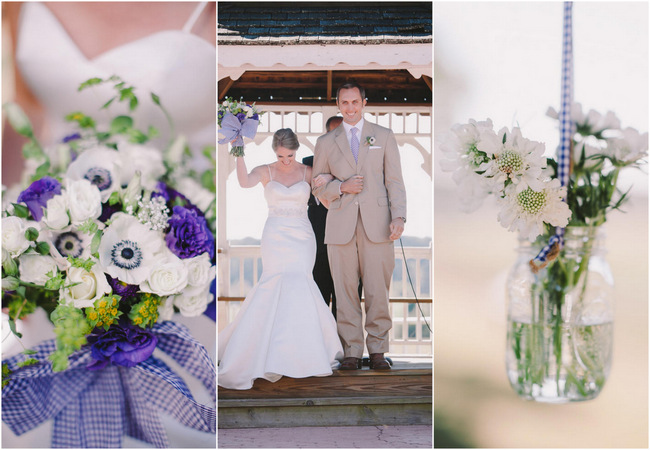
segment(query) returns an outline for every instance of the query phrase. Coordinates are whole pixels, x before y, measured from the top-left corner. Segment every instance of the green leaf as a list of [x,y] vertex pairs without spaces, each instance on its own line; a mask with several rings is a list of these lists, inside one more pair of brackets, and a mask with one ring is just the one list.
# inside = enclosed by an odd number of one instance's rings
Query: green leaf
[[129,102],[129,109],[132,111],[136,109],[138,105],[138,102],[137,97],[133,96],[132,96]]
[[121,201],[121,196],[119,192],[117,191],[113,191],[115,192],[112,192],[109,198],[108,202],[110,206],[113,206],[120,203]]
[[68,260],[71,264],[72,268],[73,267],[83,268],[85,271],[89,272],[93,269],[92,268],[95,263],[94,262],[91,258],[84,259],[76,257],[68,256]]
[[17,333],[15,321],[13,318],[9,318],[8,321],[9,326],[12,333],[19,338],[22,338],[22,334],[18,332]]
[[117,97],[115,96],[114,96],[103,105],[102,105],[101,109],[107,109]]
[[98,230],[93,237],[91,243],[91,254],[95,254],[98,250],[101,241],[102,235],[102,231]]
[[44,153],[40,146],[35,143],[35,142],[30,140],[22,146],[22,152],[24,159],[40,158],[45,157]]
[[33,129],[30,120],[18,104],[11,102],[4,104],[3,108],[7,116],[7,119],[12,128],[20,135],[31,138],[33,137]]
[[44,177],[49,174],[48,173],[50,168],[50,164],[49,160],[47,161],[46,161],[37,168],[34,176],[32,176],[32,180],[35,181],[40,179]]
[[110,125],[110,129],[111,133],[116,134],[120,134],[124,133],[128,130],[133,127],[133,120],[130,116],[126,116],[122,115],[123,116],[118,116],[114,118]]
[[52,271],[45,274],[50,277],[44,285],[45,289],[58,291],[60,289],[64,286],[65,282],[63,278],[63,274],[57,270],[56,272]]
[[154,103],[159,106],[161,106],[160,100],[159,96],[155,94],[152,91],[151,96],[151,98]]
[[104,81],[100,78],[94,77],[96,78],[91,78],[81,83],[78,89],[78,91],[82,91],[82,90],[92,86],[95,86],[100,84]]
[[21,218],[28,218],[30,214],[30,213],[29,209],[25,206],[17,203],[12,203],[12,204],[14,208],[14,216]]
[[40,362],[36,359],[32,358],[29,358],[24,361],[16,364],[19,367],[24,367],[37,364]]
[[216,185],[214,181],[214,173],[211,171],[206,171],[202,174],[201,179],[201,183],[203,187],[211,192],[217,191],[216,190]]
[[3,363],[2,366],[2,388],[3,388],[9,383],[10,379],[11,371],[7,363]]
[[29,349],[27,349],[22,352],[22,353],[26,355],[32,355],[37,354],[37,352],[33,350]]
[[46,242],[41,241],[43,242],[38,242],[36,245],[36,250],[39,254],[44,255],[44,256],[49,254],[50,252],[50,245]]

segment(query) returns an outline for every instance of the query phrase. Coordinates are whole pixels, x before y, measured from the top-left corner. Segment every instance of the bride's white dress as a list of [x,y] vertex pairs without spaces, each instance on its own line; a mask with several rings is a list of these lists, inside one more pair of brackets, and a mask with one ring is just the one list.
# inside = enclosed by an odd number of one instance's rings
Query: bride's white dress
[[263,272],[257,285],[249,292],[236,317],[218,336],[218,385],[231,389],[251,389],[254,379],[261,378],[274,382],[285,376],[296,378],[331,375],[343,357],[343,350],[337,333],[336,322],[324,301],[312,275],[316,252],[316,242],[307,214],[307,204],[311,186],[304,180],[288,187],[272,179],[263,189],[270,211],[263,231],[261,245]]
[[[148,100],[149,92],[157,94],[173,118],[177,132],[185,135],[191,148],[198,151],[205,145],[215,145],[216,139],[216,47],[191,32],[199,16],[206,13],[206,2],[200,3],[181,29],[160,31],[110,50],[94,58],[86,58],[46,5],[36,2],[24,2],[21,8],[16,46],[16,63],[25,81],[43,107],[47,125],[46,134],[38,138],[46,145],[58,142],[70,133],[71,127],[63,118],[68,113],[79,110],[95,118],[99,125],[104,125],[117,114],[127,112],[124,105],[114,103],[108,112],[99,109],[115,92],[108,85],[77,92],[80,83],[92,77],[105,78],[115,74],[137,88],[140,104],[134,115],[137,126],[145,129],[151,124],[161,131],[160,143],[168,142],[167,121],[160,109]],[[171,447],[215,447],[215,436],[190,429],[178,424],[172,417],[162,416]],[[50,447],[52,420],[20,436],[16,436],[3,424],[2,447]],[[177,313],[172,319],[188,326],[193,334],[206,348],[213,359],[216,355],[216,323],[205,316],[186,318]],[[40,342],[54,337],[53,327],[44,311],[40,309],[25,322],[18,325],[24,334],[23,343],[28,348]],[[183,377],[197,400],[207,404],[211,403],[210,395],[199,382],[162,353],[156,352],[156,356],[163,360]],[[10,356],[22,351],[22,347],[13,339],[7,339],[3,344],[3,355]],[[123,447],[149,447],[146,443],[124,436]],[[202,164],[202,159],[196,158],[193,165]]]

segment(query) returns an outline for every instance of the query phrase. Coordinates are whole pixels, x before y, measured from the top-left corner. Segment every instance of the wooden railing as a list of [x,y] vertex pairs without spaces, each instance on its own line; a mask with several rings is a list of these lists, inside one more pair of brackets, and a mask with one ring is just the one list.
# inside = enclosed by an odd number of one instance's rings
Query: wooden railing
[[[432,324],[431,247],[404,247],[405,261],[400,245],[395,245],[395,265],[390,292],[390,304],[393,323],[390,339],[391,355],[432,355],[430,328]],[[218,321],[220,330],[233,320],[248,291],[257,283],[262,272],[262,264],[259,246],[232,246],[219,250],[219,314]]]

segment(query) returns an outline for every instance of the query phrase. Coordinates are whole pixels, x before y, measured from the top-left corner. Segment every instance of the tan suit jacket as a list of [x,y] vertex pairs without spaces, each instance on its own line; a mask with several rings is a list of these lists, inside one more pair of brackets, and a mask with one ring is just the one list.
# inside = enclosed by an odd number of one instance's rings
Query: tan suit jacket
[[[364,125],[361,133],[358,163],[355,163],[343,125],[318,138],[316,145],[313,170],[314,176],[323,173],[330,173],[336,178],[327,184],[313,190],[314,196],[330,201],[325,234],[325,244],[344,244],[351,241],[360,213],[366,234],[371,241],[376,243],[389,241],[389,226],[392,219],[399,217],[406,217],[406,195],[402,175],[399,151],[395,137],[391,130],[364,120]],[[363,175],[363,190],[358,194],[339,194],[341,183],[355,175]],[[374,137],[376,142],[372,146],[367,143],[367,137]]]

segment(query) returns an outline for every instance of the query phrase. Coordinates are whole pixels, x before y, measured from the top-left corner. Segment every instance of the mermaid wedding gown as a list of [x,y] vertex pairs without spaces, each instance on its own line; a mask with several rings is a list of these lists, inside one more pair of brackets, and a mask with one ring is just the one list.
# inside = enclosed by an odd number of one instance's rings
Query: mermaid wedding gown
[[336,323],[311,275],[316,253],[316,242],[307,214],[307,204],[311,186],[303,180],[288,187],[274,180],[268,182],[264,190],[269,209],[268,217],[263,231],[261,245],[263,272],[258,284],[250,291],[236,317],[218,336],[218,385],[231,389],[251,389],[254,379],[261,378],[274,382],[285,376],[296,378],[331,375],[343,357],[343,350],[337,332]]
[[[112,117],[127,112],[125,105],[114,103],[108,111],[99,109],[113,94],[112,86],[103,85],[77,93],[79,83],[93,77],[106,78],[114,74],[136,87],[140,103],[134,115],[136,126],[145,129],[152,124],[162,133],[157,142],[162,150],[169,137],[167,121],[160,109],[149,100],[149,91],[157,94],[173,119],[177,133],[185,135],[191,148],[198,154],[204,145],[216,145],[216,47],[191,32],[200,16],[207,14],[205,7],[207,2],[200,3],[188,18],[183,28],[178,30],[164,30],[114,48],[93,58],[87,58],[45,4],[26,1],[21,8],[16,45],[16,63],[25,81],[43,108],[47,125],[46,134],[38,137],[46,145],[56,143],[71,132],[71,125],[63,119],[66,114],[79,110],[93,117],[100,126],[105,126]],[[215,436],[184,427],[170,417],[162,416],[171,447],[215,447]],[[52,421],[48,420],[38,427],[20,436],[15,436],[3,422],[2,447],[50,447]],[[205,316],[186,318],[176,313],[173,320],[182,323],[190,328],[192,335],[204,345],[214,361],[216,350],[216,323]],[[39,308],[23,326],[23,343],[28,348],[40,342],[54,337],[53,327],[45,312]],[[182,369],[163,353],[156,352],[156,356],[163,360],[184,379],[196,399],[206,405],[213,401],[201,383]],[[8,339],[3,346],[3,355],[10,356],[23,350],[19,344]],[[146,447],[150,445],[123,435],[123,447]],[[198,156],[191,164],[197,168],[206,163]]]

